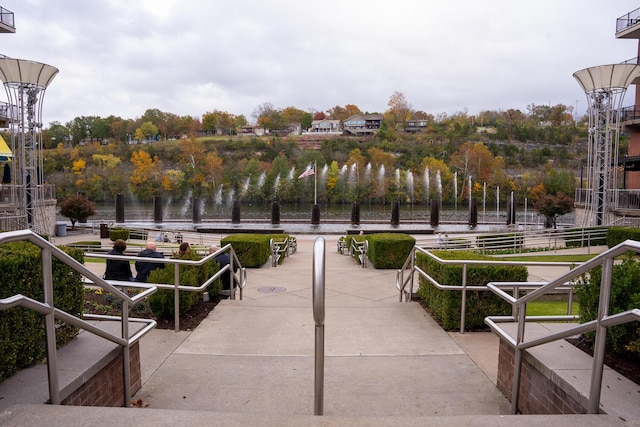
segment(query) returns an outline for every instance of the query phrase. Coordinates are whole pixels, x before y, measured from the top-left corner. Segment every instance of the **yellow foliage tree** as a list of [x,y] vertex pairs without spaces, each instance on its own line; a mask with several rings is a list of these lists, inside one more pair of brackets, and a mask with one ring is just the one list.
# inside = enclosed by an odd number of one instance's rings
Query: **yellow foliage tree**
[[144,150],[139,150],[132,153],[131,159],[134,169],[131,175],[130,180],[132,187],[132,191],[141,199],[148,199],[158,194],[162,184],[160,172],[161,168],[161,164],[156,155],[152,158],[148,152]]
[[72,162],[72,169],[75,174],[77,175],[81,174],[85,171],[86,167],[86,161],[82,159],[79,159]]

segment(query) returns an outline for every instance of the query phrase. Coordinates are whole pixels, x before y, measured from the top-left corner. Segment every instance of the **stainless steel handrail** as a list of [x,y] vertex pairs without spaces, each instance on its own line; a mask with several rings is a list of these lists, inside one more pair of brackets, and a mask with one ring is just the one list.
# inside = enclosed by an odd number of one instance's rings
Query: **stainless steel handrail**
[[[466,306],[466,291],[484,291],[489,290],[488,285],[467,285],[467,272],[468,266],[479,265],[477,266],[492,265],[515,266],[558,266],[572,268],[577,263],[567,262],[546,262],[508,261],[508,259],[487,261],[479,260],[446,260],[439,257],[428,250],[415,246],[402,268],[397,271],[396,280],[396,286],[399,291],[399,298],[401,303],[403,300],[403,295],[405,295],[405,301],[411,301],[411,297],[413,293],[414,281],[413,277],[416,272],[432,285],[441,290],[456,291],[461,292],[461,304],[460,333],[464,334],[465,328]],[[419,252],[441,264],[452,265],[462,265],[463,270],[462,275],[462,283],[459,285],[443,285],[415,264],[416,252]],[[528,288],[526,289],[538,288],[546,284],[546,282],[511,282],[508,284],[502,284],[501,287],[507,287],[513,290],[515,296],[519,289]],[[571,301],[571,287],[559,287],[560,290],[569,292]],[[405,288],[409,283],[411,288],[407,292]],[[405,270],[409,270],[406,280],[405,277]]]
[[[514,308],[512,317],[489,316],[485,319],[485,323],[504,340],[514,348],[514,372],[512,388],[511,410],[513,414],[517,413],[521,375],[523,351],[531,347],[563,339],[569,336],[590,331],[596,331],[589,399],[589,413],[596,415],[599,411],[604,361],[605,344],[608,327],[628,322],[640,320],[640,309],[638,308],[613,315],[608,314],[613,271],[613,263],[615,258],[630,251],[640,253],[640,242],[630,240],[626,240],[553,280],[536,290],[520,298],[513,298],[500,289],[503,283],[490,283],[486,286],[495,293],[510,303]],[[549,334],[529,341],[524,341],[525,325],[527,321],[526,310],[526,304],[568,283],[598,266],[602,266],[602,271],[598,312],[596,320],[588,322],[568,328],[563,331]],[[507,321],[517,322],[517,332],[515,340],[511,337],[496,324]]]
[[[148,283],[158,289],[174,290],[174,329],[177,333],[180,330],[179,291],[202,292],[226,271],[231,271],[232,283],[230,287],[230,299],[235,299],[235,289],[238,288],[240,295],[239,299],[242,300],[243,296],[243,290],[246,285],[246,270],[241,264],[231,244],[227,244],[216,252],[208,255],[199,260],[187,260],[171,258],[144,258],[145,262],[149,262],[174,265],[174,284],[152,283]],[[231,263],[221,269],[198,286],[180,285],[179,278],[179,265],[201,266],[218,255],[227,251],[230,253]],[[113,255],[97,253],[85,253],[85,258],[111,259],[131,261],[140,260],[140,257],[132,255]],[[114,284],[116,286],[125,285],[130,282],[108,281],[105,282]],[[236,264],[238,266],[237,271],[233,271]],[[136,301],[130,301],[131,304]]]
[[324,332],[325,310],[325,260],[326,256],[325,239],[322,237],[317,237],[314,243],[313,252],[313,313],[315,324],[315,356],[314,415],[323,415],[324,370]]
[[[44,315],[48,373],[49,394],[51,403],[56,404],[61,403],[57,362],[57,353],[55,331],[55,319],[58,319],[106,339],[122,347],[124,395],[124,405],[128,407],[131,396],[129,354],[130,347],[149,331],[156,327],[156,322],[150,319],[135,319],[136,321],[146,323],[145,327],[131,338],[129,332],[128,306],[138,300],[130,297],[115,286],[99,277],[66,253],[30,230],[19,230],[4,233],[0,233],[0,244],[21,241],[27,241],[42,249],[41,265],[42,270],[44,302],[37,301],[20,294],[0,300],[0,310],[21,306],[38,312]],[[122,302],[122,318],[111,317],[110,320],[120,320],[122,324],[122,336],[119,337],[70,314],[56,308],[54,303],[52,262],[53,256],[77,272],[93,281],[95,285],[107,290]],[[155,286],[147,285],[147,289],[143,293],[147,295],[156,291]]]

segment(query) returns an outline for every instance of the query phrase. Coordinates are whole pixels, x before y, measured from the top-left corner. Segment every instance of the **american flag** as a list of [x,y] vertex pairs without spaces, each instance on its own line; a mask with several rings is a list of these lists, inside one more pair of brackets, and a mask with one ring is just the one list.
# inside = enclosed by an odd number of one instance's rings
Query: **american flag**
[[308,167],[306,171],[301,174],[298,178],[299,179],[309,176],[313,175],[315,174],[314,169],[315,168],[311,167],[312,166]]

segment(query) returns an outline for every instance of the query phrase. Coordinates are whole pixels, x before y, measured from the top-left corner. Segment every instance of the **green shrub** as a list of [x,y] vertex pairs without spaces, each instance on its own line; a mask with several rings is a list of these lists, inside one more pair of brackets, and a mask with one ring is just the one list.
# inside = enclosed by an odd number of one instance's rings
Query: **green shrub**
[[[638,279],[640,275],[640,262],[634,261],[630,255],[619,264],[613,266],[609,314],[614,314],[640,307],[640,292],[638,288]],[[608,351],[640,360],[640,343],[638,322],[629,323],[608,328],[606,345]],[[602,274],[602,268],[598,267],[582,278],[576,292],[579,300],[580,314],[580,322],[587,322],[597,318],[600,293],[600,286]],[[586,334],[593,338],[594,332]]]
[[270,251],[269,242],[273,235],[261,234],[233,234],[226,237],[221,240],[221,246],[231,244],[240,262],[243,267],[260,267],[268,261],[270,256]]
[[368,241],[368,257],[374,267],[380,269],[397,269],[402,267],[415,245],[416,239],[406,234],[398,233],[378,233],[366,236]]
[[[44,316],[28,309],[19,307],[0,311],[0,380],[4,379],[21,369],[39,362],[45,355],[44,341],[45,343]],[[41,260],[41,250],[32,244],[23,242],[0,244],[0,270],[4,276],[0,284],[0,299],[20,294],[38,301],[44,302]],[[78,317],[82,316],[84,295],[81,275],[77,273],[65,264],[54,258],[52,262],[54,305],[59,309]],[[56,342],[58,346],[64,345],[77,335],[78,329],[63,322],[56,320]],[[84,262],[82,250],[62,247],[65,252],[80,262]]]
[[[179,265],[179,284],[182,286],[191,286],[198,287],[219,270],[219,264],[213,260],[211,260],[200,266]],[[158,317],[164,319],[172,319],[175,313],[174,290],[160,289],[148,297],[150,309]],[[155,283],[161,283],[174,285],[175,266],[171,264],[166,264],[165,268],[154,269],[149,276],[148,282]],[[179,291],[179,311],[180,315],[186,313],[199,299],[202,293],[194,291]],[[220,278],[207,288],[207,292],[212,296],[217,294],[222,288],[222,284]],[[203,258],[194,251],[190,251],[181,257],[181,259],[194,260],[199,260]]]
[[129,238],[129,231],[128,229],[120,228],[113,228],[109,229],[109,236],[110,240],[115,242],[115,240],[120,239],[127,241]]
[[[458,330],[460,325],[461,305],[461,292],[440,290],[421,277],[418,295],[439,324],[446,330]],[[484,318],[490,315],[511,315],[511,305],[490,291],[467,291],[467,301],[465,319],[465,330],[472,330],[485,329]],[[511,281],[526,281],[528,277],[528,272],[525,266],[500,266],[490,265],[482,266],[468,265],[467,270],[467,286],[474,286],[485,285],[490,282]],[[450,285],[461,286],[463,269],[462,265],[451,265],[441,264],[418,252],[416,259],[416,265],[425,271],[439,283],[443,285]],[[493,260],[494,258],[472,252],[454,251],[432,251],[435,255],[443,259],[470,260]]]
[[640,241],[640,228],[624,227],[610,227],[607,231],[606,239],[606,243],[609,248],[613,247],[627,240]]

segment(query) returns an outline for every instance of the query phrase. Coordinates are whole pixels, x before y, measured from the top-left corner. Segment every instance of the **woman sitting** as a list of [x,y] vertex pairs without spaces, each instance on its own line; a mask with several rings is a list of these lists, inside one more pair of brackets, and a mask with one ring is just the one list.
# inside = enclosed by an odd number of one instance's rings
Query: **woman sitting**
[[[132,274],[130,262],[126,260],[107,259],[106,264],[106,268],[104,276],[104,279],[111,280],[130,281],[134,281]],[[114,242],[113,249],[107,255],[116,255],[125,256],[124,252],[126,249],[126,243],[123,239],[118,239]]]

